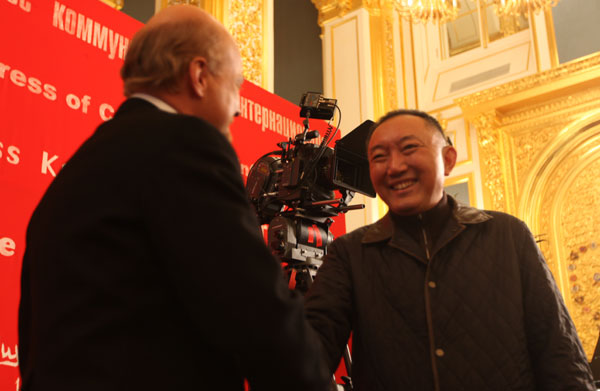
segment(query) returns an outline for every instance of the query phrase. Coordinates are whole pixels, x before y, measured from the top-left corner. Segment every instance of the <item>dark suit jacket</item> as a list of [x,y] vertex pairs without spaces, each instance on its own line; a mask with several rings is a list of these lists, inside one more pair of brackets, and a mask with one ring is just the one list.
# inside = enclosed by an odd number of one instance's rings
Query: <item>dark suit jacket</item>
[[255,390],[295,390],[322,389],[328,378],[319,358],[316,339],[306,323],[300,297],[287,289],[279,264],[265,246],[242,184],[239,162],[229,142],[211,125],[195,117],[165,113],[142,99],[126,100],[113,119],[101,125],[90,139],[85,142],[56,177],[33,214],[27,233],[27,247],[23,262],[21,301],[19,315],[19,356],[24,390],[145,390],[242,390],[244,376]]

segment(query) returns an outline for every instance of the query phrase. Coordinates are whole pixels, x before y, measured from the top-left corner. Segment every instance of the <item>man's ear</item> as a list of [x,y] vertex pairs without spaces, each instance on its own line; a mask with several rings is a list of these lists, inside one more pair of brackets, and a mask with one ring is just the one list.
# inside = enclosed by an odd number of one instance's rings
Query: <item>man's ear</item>
[[207,61],[204,57],[198,56],[193,58],[189,64],[188,70],[188,74],[189,82],[193,92],[196,96],[200,98],[204,97],[208,84],[208,65]]
[[442,155],[444,163],[444,173],[446,177],[450,174],[456,163],[457,156],[457,152],[455,148],[453,146],[449,145],[442,148]]

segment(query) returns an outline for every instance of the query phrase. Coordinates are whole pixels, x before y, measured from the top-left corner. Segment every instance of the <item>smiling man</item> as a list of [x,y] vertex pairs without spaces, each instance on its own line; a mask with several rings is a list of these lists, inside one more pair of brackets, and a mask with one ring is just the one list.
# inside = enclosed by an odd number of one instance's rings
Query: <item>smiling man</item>
[[414,215],[430,210],[442,199],[444,176],[449,175],[456,161],[456,150],[448,144],[439,126],[428,118],[415,115],[402,115],[393,113],[381,119],[376,132],[372,132],[368,144],[368,154],[370,165],[371,180],[377,193],[394,214],[403,216]]
[[459,204],[443,191],[444,177],[449,175],[456,163],[456,151],[445,136],[437,120],[422,111],[398,110],[385,115],[373,127],[369,136],[367,148],[372,183],[377,193],[389,208],[389,213],[376,223],[358,229],[338,239],[331,245],[306,300],[307,316],[320,336],[331,372],[335,370],[352,331],[353,356],[352,379],[355,391],[372,390],[434,391],[447,390],[595,390],[586,357],[562,298],[531,233],[523,222],[507,214],[480,210]]

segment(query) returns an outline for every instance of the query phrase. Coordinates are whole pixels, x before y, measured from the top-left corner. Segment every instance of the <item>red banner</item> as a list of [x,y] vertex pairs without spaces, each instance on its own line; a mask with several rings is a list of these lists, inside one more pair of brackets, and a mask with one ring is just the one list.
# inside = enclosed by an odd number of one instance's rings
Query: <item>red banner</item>
[[[131,37],[142,26],[139,22],[95,0],[0,0],[0,130],[0,261],[0,390],[17,390],[20,383],[18,371],[17,315],[19,296],[21,261],[24,252],[26,227],[32,212],[49,184],[76,149],[102,121],[108,120],[123,100],[119,71]],[[276,143],[294,136],[303,129],[298,107],[245,81],[241,95],[242,115],[233,122],[234,146],[240,158],[242,175],[246,176],[252,164],[265,153],[277,149]],[[344,216],[338,216],[332,230],[336,237],[344,233]],[[324,134],[326,123],[312,120],[311,125]]]

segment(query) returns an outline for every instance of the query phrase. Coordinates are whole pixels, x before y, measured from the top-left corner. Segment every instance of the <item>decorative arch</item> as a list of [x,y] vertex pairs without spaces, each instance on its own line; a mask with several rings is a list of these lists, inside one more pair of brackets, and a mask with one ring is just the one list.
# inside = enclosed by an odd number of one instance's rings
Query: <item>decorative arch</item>
[[600,245],[600,109],[588,114],[564,128],[540,155],[524,183],[518,212],[535,232],[545,233],[543,237],[546,257],[553,266],[554,275],[565,299],[568,308],[577,326],[579,334],[590,357],[591,352],[597,341],[600,328]]
[[539,245],[559,286],[589,358],[593,355],[600,328],[600,242],[600,53],[561,66],[557,68],[485,90],[457,100],[467,120],[477,131],[485,208],[511,213],[524,221],[539,240]]

